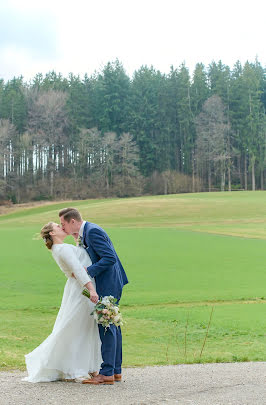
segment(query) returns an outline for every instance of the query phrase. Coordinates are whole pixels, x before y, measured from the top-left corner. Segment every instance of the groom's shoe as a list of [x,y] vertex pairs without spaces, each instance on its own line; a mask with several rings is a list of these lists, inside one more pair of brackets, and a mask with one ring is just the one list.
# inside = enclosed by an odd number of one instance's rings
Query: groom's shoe
[[117,382],[121,382],[122,378],[122,374],[114,374],[114,381]]
[[96,376],[90,379],[83,380],[82,383],[83,384],[90,384],[97,385],[101,384],[108,385],[113,385],[114,383],[114,376],[107,376],[99,374],[99,375]]

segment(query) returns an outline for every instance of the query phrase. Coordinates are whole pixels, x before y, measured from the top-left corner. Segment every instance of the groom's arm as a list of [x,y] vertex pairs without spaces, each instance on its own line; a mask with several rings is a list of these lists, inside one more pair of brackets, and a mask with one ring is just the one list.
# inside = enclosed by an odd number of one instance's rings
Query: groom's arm
[[90,244],[91,246],[100,258],[98,261],[87,268],[87,272],[89,276],[94,277],[105,271],[109,269],[114,265],[117,260],[113,250],[110,245],[102,231],[96,228],[95,228],[90,231],[89,236]]

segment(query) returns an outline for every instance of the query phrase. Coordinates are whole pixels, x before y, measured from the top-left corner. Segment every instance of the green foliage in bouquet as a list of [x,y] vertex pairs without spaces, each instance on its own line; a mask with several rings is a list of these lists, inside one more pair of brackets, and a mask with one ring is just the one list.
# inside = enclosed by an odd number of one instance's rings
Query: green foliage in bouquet
[[[109,326],[113,324],[117,327],[123,325],[123,321],[119,306],[116,303],[117,299],[112,296],[104,296],[106,297],[101,297],[91,314],[93,315],[96,322],[104,327],[106,331]],[[84,289],[82,294],[88,298],[90,298],[90,294],[88,290]]]

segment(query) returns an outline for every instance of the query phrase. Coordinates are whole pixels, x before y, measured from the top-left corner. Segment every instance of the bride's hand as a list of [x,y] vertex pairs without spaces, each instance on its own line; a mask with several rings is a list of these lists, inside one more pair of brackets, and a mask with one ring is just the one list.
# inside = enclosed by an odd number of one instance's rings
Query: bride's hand
[[90,294],[90,300],[94,303],[96,304],[98,302],[99,298],[98,294],[97,293],[94,289],[90,289],[92,290],[89,290]]
[[99,297],[92,283],[93,282],[89,282],[83,286],[89,291],[90,295],[90,299],[93,303],[97,303],[99,299]]

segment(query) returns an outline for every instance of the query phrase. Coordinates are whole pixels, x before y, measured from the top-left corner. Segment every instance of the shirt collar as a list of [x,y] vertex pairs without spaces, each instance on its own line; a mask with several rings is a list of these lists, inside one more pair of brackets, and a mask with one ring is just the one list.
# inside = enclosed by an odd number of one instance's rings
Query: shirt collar
[[83,237],[83,235],[84,227],[86,223],[86,221],[83,221],[79,231],[79,235],[82,239]]

